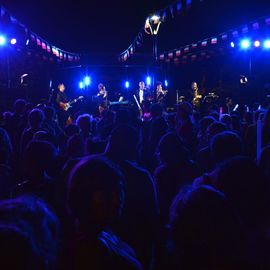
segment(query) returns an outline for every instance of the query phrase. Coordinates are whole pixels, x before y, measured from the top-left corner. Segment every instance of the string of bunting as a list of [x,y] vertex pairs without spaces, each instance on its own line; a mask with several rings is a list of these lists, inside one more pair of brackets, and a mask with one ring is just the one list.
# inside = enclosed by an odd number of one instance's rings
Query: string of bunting
[[224,47],[232,47],[231,44],[232,42],[234,46],[234,42],[246,34],[253,31],[258,31],[266,27],[270,27],[270,16],[262,17],[255,20],[244,25],[242,25],[234,29],[231,29],[218,35],[195,42],[191,44],[180,47],[176,49],[170,50],[159,54],[159,62],[169,63],[173,62],[176,64],[183,63],[181,64],[186,64],[188,60],[194,61],[200,59],[210,58],[213,52],[208,52],[207,48],[219,48],[219,51],[222,52]]
[[76,62],[80,61],[80,55],[76,53],[74,53],[68,52],[54,46],[42,38],[16,19],[16,18],[12,16],[8,10],[1,6],[0,7],[0,23],[8,25],[8,24],[12,24],[15,25],[21,29],[24,33],[26,40],[26,46],[28,46],[30,42],[36,46],[40,49],[45,53],[50,55],[50,59],[52,57],[57,59],[61,61]]
[[[173,2],[173,3],[166,7],[153,13],[161,17],[162,22],[166,22],[167,20],[171,20],[175,18],[177,16],[183,14],[187,11],[192,7],[192,5],[203,2],[203,0],[178,0]],[[119,59],[120,62],[124,62],[128,60],[135,52],[138,48],[142,46],[143,40],[143,36],[150,33],[146,30],[144,25],[144,27],[140,31],[134,40],[131,44],[125,51],[120,54]]]

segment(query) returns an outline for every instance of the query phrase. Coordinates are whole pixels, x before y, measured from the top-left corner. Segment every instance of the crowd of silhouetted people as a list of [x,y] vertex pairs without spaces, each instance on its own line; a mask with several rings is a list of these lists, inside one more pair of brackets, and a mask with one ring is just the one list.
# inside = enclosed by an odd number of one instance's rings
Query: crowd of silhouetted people
[[[161,105],[153,104],[145,117],[141,116],[132,108],[105,109],[99,116],[78,113],[71,124],[61,127],[57,124],[57,113],[53,107],[44,105],[37,108],[21,99],[17,99],[12,110],[3,113],[0,120],[0,268],[20,270],[81,270],[85,269],[150,270],[195,270],[270,269],[270,108],[246,111],[234,111],[230,114],[221,114],[211,109],[206,115],[194,110],[188,101],[178,104],[174,113],[165,113]],[[262,120],[262,146],[261,157],[257,156],[257,120]]]

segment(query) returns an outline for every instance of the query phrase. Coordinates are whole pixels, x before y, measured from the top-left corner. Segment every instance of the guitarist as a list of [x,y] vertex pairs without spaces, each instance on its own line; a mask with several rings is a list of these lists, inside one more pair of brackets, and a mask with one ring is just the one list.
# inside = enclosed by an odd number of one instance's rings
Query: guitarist
[[68,99],[66,94],[65,91],[65,85],[62,83],[58,85],[58,91],[56,95],[56,99],[55,102],[57,110],[58,123],[61,128],[64,128],[69,118],[69,114],[65,109],[66,104],[68,103]]

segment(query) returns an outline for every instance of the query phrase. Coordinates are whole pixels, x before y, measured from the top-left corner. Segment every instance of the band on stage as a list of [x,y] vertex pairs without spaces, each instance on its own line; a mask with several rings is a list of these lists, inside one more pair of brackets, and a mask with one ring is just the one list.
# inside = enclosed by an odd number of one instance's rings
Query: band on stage
[[[156,82],[156,87],[154,91],[143,81],[139,81],[137,90],[133,91],[128,91],[124,94],[120,92],[117,95],[117,101],[111,101],[110,99],[115,99],[115,95],[113,98],[113,93],[108,92],[105,85],[99,82],[96,94],[91,97],[92,104],[96,109],[96,111],[100,114],[109,107],[115,105],[133,105],[143,113],[150,109],[151,104],[157,103],[161,105],[165,111],[169,106],[169,93],[168,89],[163,89],[163,86],[161,82]],[[69,99],[65,91],[66,89],[65,85],[62,83],[58,85],[58,89],[51,94],[50,99],[57,112],[58,121],[60,126],[65,126],[68,122],[72,122],[71,115],[72,115],[71,110],[72,105],[85,97],[81,96],[72,100]],[[196,82],[192,82],[191,87],[189,91],[191,98],[188,99],[183,96],[179,97],[178,90],[176,96],[176,104],[180,103],[183,101],[187,101],[192,103],[195,110],[201,110],[203,103],[211,102],[219,97],[213,93],[209,93],[208,95],[203,95],[203,91],[200,91]]]

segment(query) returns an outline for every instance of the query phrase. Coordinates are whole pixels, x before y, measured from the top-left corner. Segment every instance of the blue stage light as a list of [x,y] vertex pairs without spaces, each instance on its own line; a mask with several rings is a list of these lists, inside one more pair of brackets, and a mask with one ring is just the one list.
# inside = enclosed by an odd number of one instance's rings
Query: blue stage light
[[88,76],[87,75],[84,79],[84,84],[85,86],[89,86],[91,83],[91,78]]
[[10,41],[11,44],[14,45],[18,42],[17,41],[15,38],[12,38]]
[[131,82],[127,81],[125,83],[125,87],[127,90],[130,86],[130,83]]
[[146,83],[149,87],[151,85],[151,81],[152,81],[150,76],[147,76],[146,81]]
[[246,49],[250,48],[250,44],[251,46],[250,41],[251,40],[245,39],[241,41],[241,48]]
[[165,87],[168,87],[168,80],[165,80],[164,83]]
[[254,43],[254,45],[256,48],[260,47],[261,44],[259,40],[256,40]]
[[235,47],[235,43],[233,42],[231,42],[230,45],[233,49]]
[[2,35],[0,35],[0,46],[4,46],[6,43],[6,37]]
[[81,80],[79,83],[79,88],[82,89],[83,89],[85,85],[84,84]]
[[270,40],[268,39],[269,40],[265,40],[264,43],[264,48],[266,49],[270,49]]

